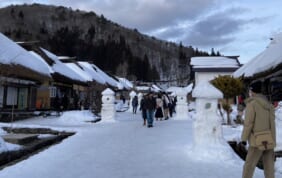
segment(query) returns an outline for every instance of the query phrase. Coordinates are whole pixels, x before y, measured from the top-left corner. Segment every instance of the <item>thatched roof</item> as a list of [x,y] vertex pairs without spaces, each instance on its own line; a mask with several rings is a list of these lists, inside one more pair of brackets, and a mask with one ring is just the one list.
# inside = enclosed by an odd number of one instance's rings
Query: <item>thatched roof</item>
[[270,43],[267,48],[236,71],[233,74],[233,76],[238,77],[243,76],[246,78],[253,78],[253,79],[257,78],[266,77],[268,78],[274,76],[281,76],[282,62],[282,50],[281,52],[282,46],[282,33],[279,34],[278,34],[273,38],[272,38]]
[[37,72],[24,66],[16,64],[0,64],[0,76],[7,77],[17,78],[19,79],[30,80],[34,81],[39,84],[40,83],[42,83],[47,80],[51,80],[51,78],[50,77]]

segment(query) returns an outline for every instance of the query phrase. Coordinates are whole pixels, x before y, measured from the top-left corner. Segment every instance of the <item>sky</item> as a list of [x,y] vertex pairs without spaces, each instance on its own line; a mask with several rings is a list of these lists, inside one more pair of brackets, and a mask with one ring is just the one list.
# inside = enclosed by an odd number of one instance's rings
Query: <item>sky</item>
[[121,25],[132,29],[136,29],[140,32],[160,39],[182,44],[210,52],[212,48],[224,55],[240,55],[239,61],[245,63],[253,58],[265,49],[270,41],[270,38],[275,34],[279,33],[282,29],[280,7],[282,7],[282,1],[276,0],[176,0],[84,0],[0,0],[0,8],[12,4],[33,3],[37,3],[59,5],[87,11],[94,11],[97,15],[102,15],[108,19]]

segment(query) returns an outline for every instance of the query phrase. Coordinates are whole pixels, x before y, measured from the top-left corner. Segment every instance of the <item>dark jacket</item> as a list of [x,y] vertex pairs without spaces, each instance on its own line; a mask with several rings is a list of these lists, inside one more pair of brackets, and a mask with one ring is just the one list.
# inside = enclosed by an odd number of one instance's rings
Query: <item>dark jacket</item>
[[145,99],[143,97],[140,102],[140,110],[146,110],[145,105]]
[[134,96],[133,100],[132,101],[132,106],[137,107],[138,105],[138,100],[137,96]]
[[144,104],[146,109],[149,110],[155,110],[156,106],[156,101],[154,97],[147,97],[145,100],[145,104]]

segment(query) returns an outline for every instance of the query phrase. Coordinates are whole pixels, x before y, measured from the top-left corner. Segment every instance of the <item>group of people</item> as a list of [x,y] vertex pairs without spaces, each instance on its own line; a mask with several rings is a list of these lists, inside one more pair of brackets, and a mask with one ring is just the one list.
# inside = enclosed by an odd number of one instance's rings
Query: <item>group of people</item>
[[[142,117],[144,122],[143,124],[144,126],[148,125],[148,128],[153,127],[153,123],[155,117],[156,121],[167,120],[173,115],[173,112],[175,112],[176,98],[173,98],[169,97],[167,93],[163,92],[156,95],[153,95],[155,94],[151,92],[143,96],[140,102],[140,109],[142,112]],[[136,95],[132,100],[133,113],[136,114],[136,112],[138,105],[138,99]]]
[[[276,144],[275,117],[274,107],[261,92],[262,85],[259,81],[250,85],[249,92],[249,98],[245,100],[246,106],[245,113],[245,117],[243,129],[241,137],[241,142],[238,144],[244,147],[248,144],[248,151],[243,169],[242,178],[252,178],[254,173],[255,168],[259,160],[262,159],[264,170],[264,174],[266,178],[274,178],[274,158],[275,160],[274,148]],[[158,93],[156,98],[152,92],[148,94],[143,96],[141,100],[140,107],[144,121],[143,125],[146,125],[146,121],[148,128],[153,127],[153,123],[154,119],[159,120],[167,119],[172,116],[174,105],[175,107],[175,101],[170,99],[166,93]],[[133,112],[136,113],[138,102],[137,95],[135,100],[134,98],[132,102],[133,108]],[[259,143],[258,140],[257,133],[261,133],[265,134],[261,139]]]

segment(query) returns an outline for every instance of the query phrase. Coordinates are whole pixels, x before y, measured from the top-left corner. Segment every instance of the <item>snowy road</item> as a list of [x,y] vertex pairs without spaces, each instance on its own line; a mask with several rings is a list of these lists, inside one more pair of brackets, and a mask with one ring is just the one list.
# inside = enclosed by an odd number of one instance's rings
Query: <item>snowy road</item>
[[[142,126],[141,114],[133,115],[124,111],[123,113],[117,113],[116,122],[101,122],[94,124],[82,122],[78,123],[68,121],[72,124],[62,124],[67,123],[67,119],[46,118],[34,119],[19,122],[14,125],[18,126],[25,125],[30,125],[31,127],[46,126],[59,129],[72,130],[78,131],[74,136],[68,138],[61,143],[12,166],[6,168],[0,171],[0,178],[87,178],[190,178],[236,178],[241,177],[242,167],[243,162],[239,159],[224,161],[216,158],[212,160],[197,160],[187,155],[192,143],[192,120],[187,120],[181,121],[179,120],[157,121],[152,129]],[[256,178],[263,178],[263,172],[257,169],[255,175]],[[278,173],[276,177],[282,176]]]

